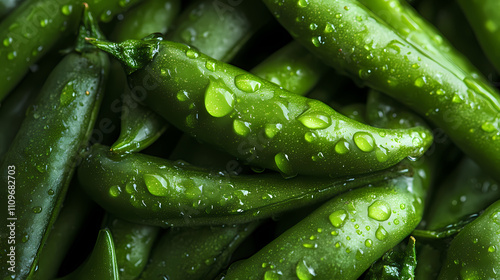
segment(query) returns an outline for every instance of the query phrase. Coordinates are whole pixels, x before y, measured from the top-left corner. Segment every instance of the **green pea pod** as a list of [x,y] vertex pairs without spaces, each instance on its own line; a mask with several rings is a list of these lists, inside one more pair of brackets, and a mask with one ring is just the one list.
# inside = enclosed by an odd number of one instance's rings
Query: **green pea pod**
[[227,264],[234,250],[253,232],[260,222],[251,222],[253,223],[230,226],[220,227],[184,228],[172,228],[158,241],[152,254],[150,262],[142,274],[140,279],[149,280],[156,279],[183,280],[214,279]]
[[500,72],[500,55],[497,50],[500,48],[500,2],[493,0],[470,0],[466,1],[462,0],[457,0],[472,27],[483,50],[497,70],[497,72]]
[[463,229],[452,241],[448,250],[445,263],[441,270],[438,279],[498,279],[500,266],[500,236],[499,232],[500,218],[500,201],[497,201],[486,209],[482,215]]
[[[215,59],[230,60],[259,28],[267,22],[270,18],[263,4],[248,0],[232,3],[236,6],[218,1],[206,0],[200,0],[188,7],[176,21],[177,28],[167,34],[168,39],[190,45],[197,48]],[[129,92],[122,113],[120,138],[110,147],[113,151],[119,153],[140,151],[152,144],[160,137],[169,125],[161,116],[140,104],[141,97]],[[126,34],[118,36],[119,41],[130,39],[140,39],[145,36],[135,36],[129,33],[127,27],[119,30]],[[149,26],[154,25],[148,22]]]
[[392,169],[353,178],[349,177],[338,179],[299,177],[286,180],[276,173],[266,174],[232,176],[224,172],[211,171],[190,166],[181,162],[174,162],[142,154],[115,155],[106,146],[94,145],[90,153],[78,168],[78,177],[83,187],[92,198],[107,211],[118,217],[134,222],[165,227],[170,226],[181,226],[216,225],[242,223],[278,215],[280,213],[314,203],[318,203],[347,190],[399,175],[399,170],[404,173],[408,172],[404,166],[397,166]]
[[76,181],[72,181],[71,186],[65,199],[60,213],[55,221],[41,253],[38,259],[38,267],[33,275],[33,279],[38,280],[49,280],[55,278],[62,263],[71,246],[75,241],[77,234],[81,232],[92,211],[91,211],[95,205],[81,189]]
[[118,269],[113,238],[111,233],[108,229],[99,230],[99,234],[94,248],[88,259],[76,270],[68,275],[57,279],[60,280],[78,280],[99,279],[116,280],[120,279]]
[[150,252],[159,232],[159,228],[155,227],[131,223],[108,214],[105,219],[104,226],[111,232],[114,242],[114,248],[119,274],[119,279],[124,280],[130,280],[137,279],[148,262]]
[[36,269],[36,259],[40,254],[41,249],[56,218],[79,156],[80,150],[87,144],[98,110],[109,64],[108,57],[90,45],[85,45],[84,36],[102,36],[93,24],[91,16],[86,9],[84,21],[76,48],[82,53],[72,53],[67,55],[50,74],[33,106],[31,107],[3,161],[0,169],[5,171],[1,177],[2,184],[8,188],[8,195],[0,197],[3,205],[10,205],[8,211],[1,211],[1,219],[9,222],[10,228],[4,227],[0,233],[3,241],[0,247],[0,278],[25,279]]
[[342,176],[364,173],[383,169],[394,165],[408,156],[421,156],[433,140],[429,131],[421,127],[409,129],[378,129],[359,123],[336,112],[324,103],[291,93],[274,84],[233,66],[212,59],[187,46],[172,42],[151,39],[142,41],[132,40],[118,44],[96,40],[92,40],[93,44],[117,57],[128,68],[130,84],[134,90],[143,92],[146,97],[144,101],[148,106],[180,129],[201,140],[222,149],[252,165],[277,170],[289,177],[297,174]]
[[[424,53],[404,38],[398,32],[358,1],[348,0],[320,0],[312,2],[302,1],[284,1],[264,0],[264,2],[286,29],[309,50],[320,57],[326,63],[342,72],[346,73],[367,85],[389,95],[423,115],[446,132],[456,145],[474,159],[495,178],[499,179],[500,157],[500,128],[498,116],[500,112],[500,99],[496,90],[485,84],[472,73],[464,73],[448,68],[443,61],[429,53]],[[296,18],[304,18],[298,22]]]
[[417,170],[411,170],[412,177],[403,176],[380,182],[370,187],[359,188],[335,197],[327,202],[303,220],[280,236],[254,255],[236,266],[230,267],[224,279],[228,280],[275,279],[356,279],[376,260],[382,256],[385,252],[399,243],[415,228],[420,221],[423,210],[423,189],[422,180]]
[[294,93],[301,95],[307,94],[319,81],[328,68],[318,59],[299,44],[294,41],[274,53],[250,71],[255,75],[272,82]]
[[[111,147],[112,150],[118,153],[139,151],[147,147],[156,141],[163,133],[167,128],[167,123],[159,116],[155,113],[139,104],[141,100],[140,96],[132,95],[128,87],[124,87],[123,106],[121,109],[121,125],[120,136]],[[178,15],[180,8],[180,0],[166,0],[158,1],[150,0],[143,3],[128,13],[122,23],[118,24],[113,33],[113,40],[117,41],[121,41],[129,39],[141,39],[153,33],[166,33],[167,29]],[[121,68],[115,75],[121,75],[126,76]]]
[[[31,65],[35,63],[56,44],[58,40],[64,36],[76,32],[81,18],[82,7],[82,1],[78,0],[26,0],[19,6],[0,23],[0,36],[2,43],[0,50],[0,65],[5,66],[0,68],[0,102],[10,92],[26,73]],[[102,21],[110,21],[115,15],[124,11],[142,0],[132,0],[128,1],[118,0],[105,1],[97,0],[88,0],[87,2],[93,14]]]
[[465,76],[467,73],[479,77],[478,70],[442,36],[437,29],[423,18],[404,0],[361,0],[359,2],[368,8],[376,15],[390,25],[399,35],[416,48],[432,57],[448,69],[458,73],[463,72]]
[[367,123],[367,120],[365,116],[366,106],[365,104],[359,103],[352,103],[354,104],[347,105],[340,108],[339,112],[348,117],[362,123]]

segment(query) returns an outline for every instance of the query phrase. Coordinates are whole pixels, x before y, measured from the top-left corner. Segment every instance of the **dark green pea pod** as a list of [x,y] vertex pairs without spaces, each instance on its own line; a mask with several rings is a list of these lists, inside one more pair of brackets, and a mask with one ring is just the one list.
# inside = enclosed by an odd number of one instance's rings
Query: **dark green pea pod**
[[403,176],[379,182],[371,187],[360,188],[337,196],[327,202],[314,212],[270,243],[256,254],[235,266],[230,267],[224,280],[279,279],[357,279],[376,260],[410,234],[420,221],[423,210],[424,181],[419,174],[426,174],[411,168],[412,177]]
[[[5,66],[0,68],[0,102],[13,89],[26,73],[31,65],[35,63],[43,56],[62,38],[77,31],[83,8],[81,0],[27,0],[19,6],[0,23],[0,37],[2,41],[0,48],[0,65]],[[101,21],[110,21],[117,14],[123,12],[133,5],[143,0],[132,0],[128,1],[118,0],[103,1],[99,0],[87,0],[88,4],[92,13]]]
[[[312,2],[302,1],[284,1],[264,0],[264,2],[286,29],[309,50],[319,56],[326,63],[371,87],[391,96],[422,115],[444,130],[457,146],[465,152],[493,176],[500,179],[500,127],[499,123],[500,103],[498,92],[471,73],[464,73],[447,67],[443,61],[429,53],[424,53],[404,38],[398,32],[358,1],[348,0],[320,0]],[[296,17],[305,19],[297,22]]]
[[38,266],[33,276],[33,280],[49,280],[55,278],[59,270],[60,266],[69,250],[71,245],[76,241],[75,239],[82,230],[91,213],[94,206],[96,206],[81,189],[77,182],[72,181],[71,186],[65,199],[60,213],[55,221],[41,253],[38,259]]
[[82,280],[97,279],[116,280],[120,279],[118,269],[113,238],[111,232],[107,229],[99,230],[99,234],[94,248],[88,259],[79,267],[73,272],[61,278],[57,280]]
[[442,36],[440,32],[431,24],[422,17],[404,0],[361,0],[360,2],[369,9],[376,15],[387,23],[402,37],[420,51],[429,55],[454,72],[462,72],[479,77],[478,70]]
[[183,280],[214,279],[228,263],[234,250],[253,232],[260,222],[254,222],[247,224],[235,225],[220,227],[180,228],[173,228],[164,234],[155,246],[150,262],[142,274],[140,279],[149,280],[158,279]]
[[225,173],[190,166],[182,162],[175,162],[142,154],[133,154],[117,155],[109,151],[107,147],[95,144],[78,169],[78,177],[83,187],[92,198],[107,211],[118,217],[134,222],[165,227],[172,226],[225,225],[247,222],[278,215],[283,212],[323,201],[344,191],[410,172],[403,166],[397,166],[391,169],[357,177],[349,177],[337,179],[300,176],[286,181],[277,173],[235,176]]
[[[86,146],[96,118],[109,65],[108,57],[90,45],[85,44],[84,36],[102,36],[93,24],[91,16],[86,9],[84,21],[78,41],[77,48],[81,53],[70,53],[58,64],[48,77],[32,107],[31,107],[1,165],[1,169],[5,171],[1,177],[2,184],[8,188],[8,195],[0,197],[3,205],[10,205],[8,211],[1,211],[1,219],[9,222],[10,228],[4,227],[0,233],[3,241],[0,247],[0,278],[21,279],[30,278],[36,267],[36,260],[57,216],[82,148]],[[16,256],[11,256],[14,250]]]
[[352,103],[354,104],[347,105],[340,108],[339,113],[340,113],[350,118],[362,123],[367,123],[367,120],[365,116],[366,106],[365,104],[359,103]]
[[500,47],[500,2],[493,0],[475,0],[477,1],[457,0],[472,27],[483,50],[497,70],[500,74],[500,53],[497,51]]
[[[233,3],[234,7],[230,4],[208,0],[200,0],[189,6],[175,22],[176,28],[167,34],[168,39],[190,45],[216,59],[221,59],[227,62],[238,52],[253,34],[271,18],[263,3],[246,0]],[[120,153],[141,151],[153,143],[164,133],[168,124],[161,116],[140,104],[141,97],[128,91],[122,112],[120,137],[110,148],[115,152]],[[121,36],[116,36],[118,42],[130,39],[140,39],[144,37],[129,33],[127,29],[120,24],[118,32],[125,33]],[[153,27],[153,23],[145,22],[148,26]],[[143,12],[137,15],[142,16]]]
[[114,241],[114,248],[119,274],[119,279],[124,280],[131,280],[136,279],[142,272],[148,261],[150,253],[160,229],[161,228],[131,223],[108,214],[105,219],[104,223],[104,227],[108,229],[111,233]]
[[500,201],[497,201],[486,209],[484,213],[474,221],[468,225],[453,239],[447,252],[447,257],[439,275],[438,279],[498,279],[500,271],[500,233],[499,229],[500,223]]
[[272,82],[294,93],[301,95],[306,95],[319,81],[328,68],[319,60],[297,42],[294,41],[274,53],[250,71],[255,75]]
[[394,165],[408,156],[420,157],[432,142],[431,132],[421,127],[409,129],[380,129],[356,122],[336,112],[324,103],[291,93],[270,82],[231,65],[217,61],[187,46],[172,42],[155,40],[132,40],[117,44],[93,39],[93,44],[117,57],[128,68],[130,84],[133,90],[143,92],[146,97],[144,101],[149,107],[180,129],[202,141],[209,143],[243,160],[248,164],[279,171],[289,177],[297,174],[341,176],[359,174],[383,169]]

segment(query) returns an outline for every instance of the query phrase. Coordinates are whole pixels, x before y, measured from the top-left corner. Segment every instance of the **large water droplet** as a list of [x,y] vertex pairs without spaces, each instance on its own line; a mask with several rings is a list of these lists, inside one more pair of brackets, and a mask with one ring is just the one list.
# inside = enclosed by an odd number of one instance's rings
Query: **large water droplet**
[[324,31],[326,33],[331,33],[336,31],[335,26],[331,23],[327,22],[329,23],[326,23]]
[[296,119],[300,122],[306,127],[312,129],[323,129],[329,127],[331,124],[331,119],[327,116],[324,115],[320,113],[309,111],[307,111],[300,116]]
[[113,197],[115,197],[119,196],[121,192],[121,188],[119,186],[115,185],[113,186],[111,186],[109,190],[109,194]]
[[183,90],[179,90],[181,91],[178,91],[176,96],[179,101],[184,102],[182,101],[187,101],[189,99],[189,95],[187,91]]
[[390,205],[386,202],[381,200],[377,200],[368,207],[368,215],[369,217],[378,221],[384,221],[390,218],[391,214],[391,209]]
[[493,123],[489,122],[486,122],[482,124],[481,127],[482,130],[489,133],[494,132],[496,129]]
[[287,175],[295,175],[295,173],[289,159],[288,155],[282,152],[275,155],[275,162],[279,170],[283,173]]
[[309,4],[309,0],[298,0],[298,6],[302,8],[307,6]]
[[235,84],[237,88],[245,92],[249,93],[253,93],[259,90],[261,86],[260,82],[256,80],[254,76],[250,74],[242,74],[235,77]]
[[145,174],[143,177],[144,181],[149,192],[153,195],[163,197],[163,196],[167,196],[169,193],[169,185],[166,179],[163,177],[159,175],[153,174]]
[[375,154],[378,161],[382,163],[388,160],[388,151],[387,149],[383,147],[380,147],[376,149]]
[[195,50],[193,49],[189,49],[186,51],[186,55],[187,57],[192,59],[197,58],[199,57],[199,53]]
[[205,64],[205,67],[210,71],[215,72],[216,70],[216,61],[212,60],[207,60]]
[[342,209],[334,212],[329,215],[329,219],[332,225],[335,227],[339,228],[343,226],[348,218],[348,214],[346,210]]
[[374,242],[370,239],[366,239],[365,242],[365,246],[368,247],[372,247],[373,243]]
[[63,14],[67,16],[71,14],[73,6],[72,8],[72,5],[64,5],[63,7],[62,5],[61,11]]
[[64,107],[69,105],[75,98],[76,97],[76,93],[73,86],[73,82],[69,82],[63,89],[60,96],[60,105]]
[[296,273],[297,277],[301,280],[312,280],[316,274],[313,268],[307,264],[305,260],[301,260],[303,261],[299,261],[296,266]]
[[250,123],[241,121],[242,120],[234,120],[233,123],[233,128],[236,134],[242,136],[247,136],[250,132]]
[[265,133],[268,138],[273,138],[279,131],[282,127],[282,125],[280,124],[266,124],[265,127]]
[[358,132],[356,133],[355,133],[353,138],[354,142],[360,150],[366,152],[370,152],[374,150],[375,146],[375,141],[371,134],[370,134],[366,132]]
[[276,271],[270,270],[268,271],[266,271],[264,275],[264,280],[280,280],[281,278],[281,277]]
[[349,152],[349,144],[346,140],[342,139],[341,140],[337,142],[334,149],[335,149],[335,152],[342,155],[343,154],[347,154],[345,153]]
[[379,225],[378,229],[377,229],[375,234],[377,239],[381,241],[385,240],[387,238],[388,234],[388,233],[382,225]]
[[215,117],[221,117],[225,116],[230,113],[233,109],[235,100],[233,95],[222,83],[215,79],[211,78],[210,83],[206,91],[205,98],[205,106],[209,114]]
[[423,76],[421,76],[417,78],[414,82],[415,86],[419,87],[419,88],[424,86],[426,83],[426,78]]
[[33,207],[32,209],[33,213],[37,214],[42,212],[42,207],[36,206],[38,207]]
[[307,132],[306,134],[305,132],[304,138],[307,142],[311,143],[315,140],[316,136],[315,134],[311,132]]

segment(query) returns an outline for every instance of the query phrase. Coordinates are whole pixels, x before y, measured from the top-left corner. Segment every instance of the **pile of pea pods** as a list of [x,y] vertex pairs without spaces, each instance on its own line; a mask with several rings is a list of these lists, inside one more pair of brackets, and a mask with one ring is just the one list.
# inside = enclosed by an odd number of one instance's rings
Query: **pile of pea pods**
[[202,280],[443,279],[500,279],[500,1],[494,0],[283,0],[0,0],[0,280],[49,279]]

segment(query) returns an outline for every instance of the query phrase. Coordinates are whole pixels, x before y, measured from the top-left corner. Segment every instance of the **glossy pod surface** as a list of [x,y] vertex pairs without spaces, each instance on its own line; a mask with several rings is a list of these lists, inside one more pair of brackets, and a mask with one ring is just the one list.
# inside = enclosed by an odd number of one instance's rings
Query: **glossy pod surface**
[[[483,79],[477,78],[472,74],[448,68],[441,58],[420,50],[409,42],[387,23],[358,1],[348,0],[286,1],[278,0],[263,0],[277,19],[293,36],[312,52],[322,58],[324,62],[355,79],[369,86],[393,97],[423,115],[445,131],[455,144],[476,161],[495,178],[499,180],[500,156],[500,99],[496,90],[483,83]],[[302,17],[304,21],[296,21]]]
[[177,127],[200,140],[214,145],[243,160],[249,164],[279,171],[289,177],[297,174],[341,176],[365,173],[383,169],[394,165],[408,156],[421,156],[432,142],[431,132],[421,127],[409,129],[380,129],[356,122],[338,113],[322,102],[293,94],[269,82],[233,66],[212,59],[187,46],[176,43],[152,39],[143,41],[132,40],[117,44],[100,41],[91,41],[95,45],[111,53],[120,59],[130,72],[129,79],[132,91],[145,96],[144,102],[151,108]]
[[407,172],[403,167],[397,166],[393,169],[354,178],[350,177],[337,179],[323,178],[299,177],[288,180],[283,179],[279,174],[259,174],[255,176],[236,176],[225,173],[193,167],[181,162],[174,162],[142,154],[133,154],[118,156],[109,151],[106,146],[94,145],[92,149],[78,169],[78,177],[83,187],[92,198],[105,209],[116,216],[134,222],[159,226],[216,225],[241,223],[273,216],[306,205],[320,202],[352,188],[359,187]]

